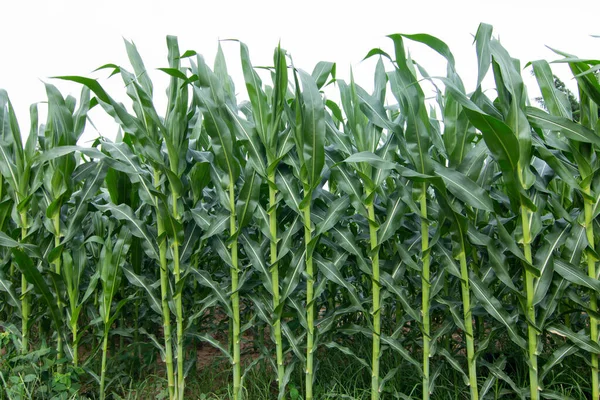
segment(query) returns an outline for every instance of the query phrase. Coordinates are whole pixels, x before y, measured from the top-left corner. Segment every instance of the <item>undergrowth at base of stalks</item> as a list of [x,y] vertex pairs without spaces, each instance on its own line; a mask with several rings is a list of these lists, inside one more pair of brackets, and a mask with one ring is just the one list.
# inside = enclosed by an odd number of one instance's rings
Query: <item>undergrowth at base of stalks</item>
[[[72,368],[63,359],[64,373],[57,373],[56,352],[50,347],[21,356],[15,350],[9,334],[3,332],[0,336],[3,352],[0,359],[3,392],[0,399],[95,399],[95,382],[86,371],[93,370],[97,362],[81,360],[86,367]],[[142,354],[147,355],[143,360],[130,353],[132,347],[127,345],[113,353],[108,367],[114,376],[109,385],[114,400],[164,399],[168,397],[168,386],[164,375],[165,367],[156,354],[151,343],[142,343]],[[353,357],[332,349],[321,349],[318,354],[320,361],[318,378],[315,383],[314,394],[316,399],[333,399],[366,400],[370,398],[371,377],[369,371]],[[227,360],[213,352],[197,351],[197,363],[192,365],[187,376],[185,399],[232,400],[232,386],[228,383],[229,371]],[[421,381],[418,370],[394,353],[385,350],[381,358],[382,372],[397,368],[401,371],[389,383],[381,395],[381,399],[412,399],[421,397]],[[562,395],[567,399],[585,399],[590,389],[585,366],[574,358],[571,362],[564,362],[561,370],[551,371],[546,379],[546,388]],[[258,362],[245,374],[243,398],[249,400],[269,400],[277,398],[277,387],[272,369],[267,363]],[[437,387],[432,399],[448,400],[469,399],[469,388],[463,385],[463,377],[440,357],[434,357],[431,366],[440,368],[436,381]],[[499,348],[482,356],[483,361],[492,364],[499,359],[506,358],[505,373],[518,385],[525,384],[528,378],[526,369],[522,367],[523,359],[507,356],[515,353],[515,348],[510,346]],[[304,375],[300,369],[292,373],[287,392],[288,399],[300,400]],[[493,384],[486,398],[495,399],[512,399],[510,385],[500,380]],[[355,337],[350,340],[339,340],[339,345],[354,346],[367,354],[370,346],[368,338]],[[250,364],[251,356],[256,354],[253,348],[250,354],[242,354],[246,366]],[[117,345],[120,338],[114,337],[114,341]],[[190,353],[198,349],[188,348]],[[487,368],[481,365],[482,372]]]

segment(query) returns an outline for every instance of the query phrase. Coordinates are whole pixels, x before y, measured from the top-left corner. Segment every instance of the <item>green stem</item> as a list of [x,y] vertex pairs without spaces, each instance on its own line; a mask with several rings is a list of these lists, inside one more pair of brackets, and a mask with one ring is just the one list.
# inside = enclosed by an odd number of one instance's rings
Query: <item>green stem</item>
[[70,283],[67,287],[67,292],[69,301],[70,313],[69,324],[72,336],[71,347],[71,351],[73,355],[72,362],[74,366],[78,366],[78,318],[74,318],[72,317],[79,314],[78,308],[79,294],[79,288],[77,287],[74,288]]
[[[184,378],[184,343],[183,339],[184,335],[183,328],[183,317],[182,294],[179,290],[175,295],[175,300],[177,324],[177,393],[178,399],[183,400],[184,388],[185,383]],[[172,245],[173,253],[174,270],[175,280],[175,286],[177,289],[180,279],[180,268],[179,245],[177,236],[176,234]],[[177,201],[179,197],[179,193],[173,192],[172,208],[174,218],[178,220],[180,219],[177,208]]]
[[306,380],[305,384],[306,400],[313,400],[313,372],[314,336],[314,306],[313,302],[314,288],[314,280],[313,261],[312,254],[309,254],[309,244],[312,240],[311,221],[311,208],[309,203],[304,210],[305,241],[306,259],[306,270],[308,278],[306,290],[307,322],[308,326],[307,339],[306,362]]
[[[21,302],[22,330],[22,346],[21,350],[23,354],[27,353],[29,349],[29,314],[30,312],[29,297],[26,293],[28,285],[25,275],[21,274],[21,291],[22,295]],[[27,216],[26,212],[21,212],[20,216],[21,218],[21,241],[23,242],[27,235]]]
[[[54,244],[57,248],[60,244],[61,239],[60,238],[61,234],[60,227],[60,212],[61,211],[57,211],[53,218],[53,222],[55,233],[54,240],[55,238]],[[57,331],[57,359],[59,360],[63,358],[63,343],[62,338]],[[61,274],[62,260],[61,256],[58,256],[55,261],[55,272],[59,277]],[[59,296],[57,296],[57,301],[58,311],[62,310],[62,303]],[[58,366],[60,372],[62,366]],[[60,204],[58,209],[60,210]]]
[[[372,266],[372,285],[373,307],[373,324],[372,347],[372,369],[371,400],[378,400],[380,395],[379,390],[379,369],[380,347],[381,325],[381,302],[379,279],[379,251],[377,251],[371,256]],[[370,242],[371,251],[378,247],[377,228],[375,224],[375,212],[373,203],[367,205],[369,220]]]
[[139,301],[136,300],[135,304],[134,313],[134,333],[135,349],[135,353],[138,359],[141,360],[141,343],[139,340],[139,308],[140,306]]
[[[277,243],[277,219],[276,200],[275,177],[274,172],[268,176],[269,184],[269,217],[271,241],[270,242],[270,263],[272,283],[273,301],[273,309],[277,310],[280,304],[279,281],[279,273]],[[277,377],[280,395],[281,393],[285,399],[285,387],[283,386],[284,378],[283,349],[282,338],[280,313],[276,313],[273,326],[276,345]]]
[[108,340],[108,329],[106,325],[109,322],[105,321],[105,326],[103,342],[102,362],[101,367],[100,390],[100,400],[105,400],[105,389],[106,367],[107,362]]
[[[584,207],[586,234],[590,249],[594,251],[594,240],[593,215],[593,205],[589,197],[585,197],[584,202]],[[600,398],[599,382],[598,375],[598,354],[592,352],[591,357],[591,368],[592,398],[596,399]],[[596,259],[592,253],[588,252],[587,258],[588,270],[588,276],[593,279],[597,279],[596,272]],[[591,314],[590,317],[590,337],[593,342],[598,343],[598,319]],[[590,309],[594,312],[598,312],[597,295],[596,290],[590,290]],[[591,190],[589,184],[584,190],[585,194],[591,196]]]
[[[238,262],[238,244],[237,239],[232,242],[230,247],[232,263],[231,273],[232,285],[232,293],[231,297],[233,314],[232,329],[233,333],[232,337],[233,351],[233,399],[237,400],[241,398],[241,376],[240,353],[240,312],[238,286],[239,275]],[[230,206],[230,235],[234,235],[237,230],[235,202],[235,194],[234,192],[235,184],[232,176],[230,176],[229,194]]]
[[72,341],[73,365],[78,367],[78,338],[77,340],[78,330],[77,321],[76,321],[72,324],[71,329],[73,338]]
[[427,196],[426,198],[427,185],[423,182],[420,202],[421,220],[422,279],[422,307],[423,329],[423,400],[429,400],[430,396],[430,366],[429,362],[430,352],[430,286],[430,263],[429,240],[429,229],[427,219]]
[[[160,239],[159,247],[160,269],[161,303],[163,318],[163,329],[165,348],[169,400],[175,400],[175,388],[173,364],[172,344],[170,315],[170,311],[168,303],[168,276],[167,253],[167,244],[164,235],[165,231],[164,222],[157,211],[157,232]],[[160,180],[160,176],[158,171],[154,172],[154,184],[158,187]]]
[[[119,318],[119,325],[125,332],[126,328],[126,322],[125,315],[123,312]],[[124,339],[125,339],[124,335],[120,335],[119,340],[119,351],[121,351],[124,347]],[[125,298],[125,287],[123,284],[120,289],[120,292],[121,298]]]
[[464,320],[466,341],[470,391],[472,400],[479,400],[477,379],[476,364],[474,346],[473,321],[471,309],[469,276],[468,272],[464,241],[461,244],[461,251],[459,255],[461,274],[461,282],[463,309]]
[[[444,335],[443,339],[443,346],[448,352],[452,352],[451,341],[451,335]],[[445,296],[449,298],[451,292],[450,291],[450,281],[446,279],[445,278],[444,283],[443,292]],[[456,382],[456,374],[454,374],[454,378]]]
[[[537,357],[537,334],[534,325],[536,319],[534,303],[534,275],[525,267],[526,298],[528,331],[528,346],[529,364],[530,386],[530,396],[531,400],[539,400],[539,393]],[[529,224],[529,212],[525,205],[521,205],[522,228],[523,234],[523,245],[525,258],[528,263],[532,265],[531,240]]]
[[[135,353],[138,359],[141,359],[141,343],[139,339],[139,312],[141,300],[140,298],[136,298],[134,305],[134,339]],[[132,248],[131,263],[135,273],[139,275],[141,274],[141,266],[140,249],[138,239],[134,237],[132,240],[131,250]]]
[[[471,267],[474,273],[478,276],[480,268],[480,262],[479,257],[477,252],[474,248],[471,254],[472,260]],[[482,316],[475,316],[475,332],[479,338],[484,332],[484,327],[483,320]]]

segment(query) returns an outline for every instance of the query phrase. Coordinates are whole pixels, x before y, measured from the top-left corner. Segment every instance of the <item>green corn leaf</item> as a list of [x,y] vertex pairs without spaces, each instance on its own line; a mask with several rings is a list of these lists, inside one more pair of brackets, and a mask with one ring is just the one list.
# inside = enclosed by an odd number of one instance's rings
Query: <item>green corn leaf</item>
[[365,151],[363,152],[355,153],[348,157],[343,161],[346,163],[359,163],[363,162],[368,164],[376,168],[380,169],[389,170],[394,169],[397,167],[395,163],[383,159],[377,155],[371,152]]
[[342,228],[338,226],[333,226],[333,234],[336,239],[336,242],[345,250],[351,254],[353,254],[358,257],[362,257],[361,249],[357,245],[353,235],[348,229]]
[[412,307],[409,300],[408,294],[405,288],[400,287],[396,281],[395,283],[393,279],[387,272],[382,272],[380,276],[380,281],[383,287],[395,294],[398,298],[402,305],[403,311],[412,317],[417,323],[421,321],[421,316],[419,312]]
[[327,213],[324,217],[322,221],[317,224],[315,231],[313,240],[315,240],[323,233],[328,231],[335,225],[339,222],[341,217],[346,214],[350,201],[349,196],[346,195],[336,200],[328,206]]
[[475,275],[471,274],[470,279],[472,289],[474,294],[488,313],[506,327],[510,338],[516,344],[523,349],[527,349],[527,343],[519,333],[515,322],[515,318],[510,316],[503,307],[499,300],[495,298],[486,286]]
[[415,367],[418,374],[422,376],[421,364],[416,360],[412,357],[408,350],[407,350],[396,340],[386,335],[382,334],[381,337],[381,342],[387,345],[396,352],[404,359]]
[[22,251],[17,248],[13,248],[12,251],[17,266],[23,275],[26,277],[27,281],[33,285],[35,290],[41,295],[46,307],[47,307],[55,327],[59,335],[62,335],[63,327],[63,320],[61,312],[58,308],[56,300],[45,280],[33,263],[32,259]]
[[295,356],[299,359],[301,364],[305,366],[306,358],[303,351],[301,349],[299,344],[303,337],[296,338],[287,323],[282,322],[282,332],[288,340],[291,348]]
[[399,194],[396,194],[397,198],[390,197],[387,202],[386,213],[386,219],[380,226],[377,233],[378,237],[376,243],[381,244],[391,238],[401,225],[402,219],[406,211],[406,206]]
[[331,262],[322,258],[319,254],[315,253],[313,258],[320,271],[327,277],[327,279],[346,289],[351,298],[353,304],[361,309],[362,309],[362,303],[359,298],[354,288],[342,275],[338,268]]
[[248,297],[256,306],[256,313],[259,318],[263,321],[268,324],[272,324],[273,320],[271,316],[271,309],[266,300],[265,296],[258,296],[253,294],[249,294]]
[[597,104],[600,104],[600,86],[594,74],[585,73],[591,69],[587,62],[588,60],[581,60],[576,57],[560,51],[550,48],[554,52],[565,57],[563,60],[554,61],[559,62],[568,63],[571,70],[577,81],[579,88],[591,99]]
[[11,306],[16,308],[21,313],[21,304],[20,300],[13,290],[12,284],[9,279],[7,279],[3,273],[0,273],[0,291],[6,292],[8,302]]
[[229,221],[229,216],[225,214],[210,215],[207,211],[200,208],[195,208],[190,211],[193,218],[196,223],[204,232],[201,240],[207,239],[213,236],[221,233],[227,229]]
[[307,173],[308,183],[312,189],[321,182],[321,172],[323,168],[325,159],[324,140],[325,142],[325,124],[324,105],[323,100],[319,92],[315,81],[311,76],[301,70],[299,74],[302,85],[302,99],[303,103],[302,118],[302,145],[299,149],[303,155],[302,161]]
[[305,268],[305,256],[306,252],[305,248],[295,252],[286,274],[282,282],[282,286],[281,297],[280,303],[283,304],[286,299],[288,298],[298,285]]
[[367,371],[370,371],[370,365],[363,359],[359,357],[349,348],[345,346],[343,346],[335,342],[329,342],[324,344],[324,346],[331,349],[335,349],[341,352],[346,355],[351,357],[358,362],[364,366]]
[[211,246],[218,254],[221,259],[226,263],[229,268],[234,268],[232,260],[231,251],[230,253],[229,248],[221,237],[217,236],[213,236],[210,241]]
[[182,264],[187,262],[190,258],[195,249],[197,241],[200,237],[201,231],[200,227],[194,223],[190,223],[185,226],[184,240],[181,244],[180,257],[180,261]]
[[146,133],[142,124],[136,118],[129,114],[123,104],[117,102],[109,96],[102,86],[94,79],[78,76],[58,76],[53,78],[75,82],[83,85],[87,87],[95,94],[103,108],[111,117],[115,118],[119,124],[135,135],[146,136]]
[[527,117],[533,126],[542,129],[546,129],[563,133],[567,137],[575,141],[594,144],[599,147],[600,143],[600,138],[596,133],[582,125],[563,117],[554,116],[536,108],[528,107],[526,111],[527,113]]
[[378,100],[371,96],[363,89],[357,86],[356,89],[357,97],[360,102],[360,109],[371,122],[380,128],[387,129],[395,134],[402,135],[403,132],[400,126],[390,121],[382,104]]
[[264,149],[256,134],[256,130],[250,122],[241,118],[235,110],[228,104],[224,105],[233,121],[233,126],[237,139],[244,143],[249,155],[249,160],[256,171],[259,175],[265,178],[267,177],[266,166],[263,157]]
[[205,108],[204,115],[204,125],[211,139],[212,149],[214,153],[216,162],[220,168],[228,174],[233,181],[237,180],[240,173],[240,168],[239,163],[234,156],[235,140],[228,126],[220,114],[218,108],[218,103],[215,103],[215,99],[210,98],[208,94],[205,90],[196,89],[195,93],[202,102]]
[[493,212],[493,203],[486,191],[466,176],[459,172],[450,168],[446,168],[436,163],[434,166],[435,173],[441,177],[447,189],[455,196],[467,204],[475,208],[490,212]]
[[160,301],[156,295],[154,287],[148,281],[144,276],[138,275],[128,266],[124,265],[122,269],[127,280],[134,286],[144,289],[148,296],[150,306],[158,315],[162,315],[162,307]]
[[140,165],[139,157],[133,154],[130,148],[124,143],[117,143],[103,142],[102,147],[110,154],[113,159],[119,161],[110,163],[111,167],[128,175],[132,183],[140,182],[140,196],[143,196],[144,201],[157,206],[155,198],[155,194],[152,190],[152,186],[150,183],[150,175],[149,171]]
[[478,62],[478,69],[477,88],[479,88],[484,78],[488,71],[491,64],[491,54],[489,44],[491,37],[493,28],[490,24],[481,23],[478,28],[475,38],[477,58]]
[[357,212],[364,216],[367,216],[367,211],[361,200],[362,196],[362,192],[357,177],[343,164],[338,161],[334,161],[332,153],[327,150],[326,155],[328,161],[335,164],[335,168],[331,167],[331,179],[335,181],[339,188],[350,196],[351,203]]
[[491,153],[501,166],[502,170],[511,173],[517,170],[519,155],[519,146],[517,138],[509,126],[496,118],[485,113],[449,80],[444,78],[438,78],[443,81],[447,88],[453,96],[463,107],[472,124],[482,132],[485,141]]
[[535,146],[534,150],[539,158],[545,161],[562,180],[568,184],[573,189],[579,189],[579,184],[576,178],[577,172],[573,166],[568,163],[568,161],[563,158],[556,152],[550,151],[545,145],[540,144]]
[[545,389],[542,393],[541,391],[541,397],[546,399],[557,400],[573,400],[575,399],[569,396],[568,396],[564,393]]
[[0,246],[8,248],[20,248],[24,250],[31,257],[41,257],[42,255],[39,247],[31,244],[21,243],[13,239],[4,233],[5,232],[0,231]]
[[550,292],[543,301],[540,308],[541,310],[537,318],[537,322],[538,322],[540,326],[544,327],[547,321],[554,313],[559,304],[560,300],[563,298],[565,289],[569,286],[569,282],[564,279],[555,279],[552,284]]
[[456,263],[456,261],[452,254],[452,251],[440,242],[438,241],[434,247],[436,255],[440,256],[440,262],[446,269],[449,273],[459,279],[461,279],[460,269]]
[[254,69],[251,63],[248,48],[244,43],[240,42],[240,49],[243,73],[249,98],[252,105],[253,113],[258,134],[261,139],[263,144],[270,143],[267,139],[268,131],[268,118],[269,110],[267,97],[262,88],[262,81]]
[[458,361],[449,353],[447,349],[443,348],[442,348],[437,351],[450,365],[454,370],[458,372],[463,379],[463,381],[465,385],[469,385],[469,378]]
[[424,101],[425,101],[424,93],[411,69],[412,67],[412,62],[407,60],[403,43],[402,36],[397,34],[388,36],[393,40],[395,48],[397,68],[394,74],[389,75],[392,92],[399,102],[407,117],[407,124],[404,132],[409,156],[415,168],[419,173],[426,174],[430,173],[430,167],[429,163],[430,157],[429,153],[431,133],[430,132],[431,128]]
[[497,248],[497,244],[491,239],[487,241],[486,246],[488,253],[489,258],[491,262],[491,266],[493,270],[496,275],[505,285],[516,293],[521,293],[514,284],[513,280],[509,273],[509,264],[504,253]]
[[68,221],[67,228],[63,242],[67,242],[71,240],[76,233],[81,229],[80,224],[85,217],[88,210],[88,206],[90,199],[98,193],[106,176],[106,167],[102,163],[98,163],[93,174],[88,178],[80,191],[74,194],[75,202],[75,207],[73,212],[70,216]]
[[152,95],[153,91],[153,86],[143,62],[143,61],[134,43],[124,39],[124,41],[129,60],[133,68],[136,75],[136,78],[144,89],[147,94]]
[[238,229],[241,229],[250,223],[252,217],[258,204],[260,191],[261,181],[257,172],[253,170],[254,171],[246,171],[246,179],[239,194],[236,206],[236,212],[238,224]]
[[525,398],[524,392],[529,391],[529,388],[521,389],[517,386],[513,379],[504,371],[504,367],[506,364],[506,360],[505,356],[502,356],[501,359],[497,360],[494,364],[490,364],[482,360],[481,365],[486,367],[490,372],[493,375],[498,379],[503,381],[507,383],[512,390],[521,398]]
[[561,324],[554,324],[545,328],[549,332],[568,339],[574,344],[585,351],[592,353],[600,353],[600,345],[596,342],[594,342],[587,336],[582,332],[574,332],[567,327]]
[[333,81],[335,80],[336,70],[336,64],[331,62],[319,61],[315,66],[311,75],[315,82],[318,88],[321,89],[327,82],[328,77],[331,75]]
[[299,215],[303,218],[303,214],[300,208],[301,199],[295,183],[290,173],[284,172],[277,170],[276,174],[276,181],[277,187],[282,194],[285,202],[289,207]]
[[564,279],[577,285],[586,287],[593,290],[600,292],[600,281],[596,279],[590,277],[581,270],[577,268],[570,263],[559,259],[555,259],[554,264],[554,270]]
[[263,256],[263,250],[259,244],[251,239],[244,233],[239,236],[240,240],[245,251],[252,264],[260,274],[262,280],[263,280],[265,289],[272,295],[272,291],[271,274],[270,274]]
[[566,225],[562,227],[556,227],[551,234],[547,235],[544,245],[541,246],[535,255],[534,263],[540,272],[540,278],[535,281],[534,286],[534,296],[533,301],[534,305],[539,304],[546,294],[552,282],[554,273],[554,252],[565,242],[570,231],[570,225]]
[[421,34],[398,34],[398,35],[411,40],[422,43],[428,46],[444,57],[448,62],[450,66],[454,69],[455,63],[454,57],[446,43],[439,39],[431,35],[427,34],[419,33]]
[[565,358],[577,352],[577,346],[573,344],[565,344],[554,351],[544,364],[541,369],[539,379],[543,380],[546,375],[557,365],[561,363]]
[[191,272],[195,277],[199,284],[210,289],[215,295],[219,300],[229,316],[233,315],[230,307],[230,303],[226,296],[225,291],[215,282],[213,280],[207,271],[202,270],[190,269]]
[[[111,318],[111,307],[116,293],[120,287],[122,271],[122,265],[124,264],[126,255],[129,249],[131,237],[130,231],[126,227],[122,227],[119,232],[114,247],[110,238],[106,241],[101,254],[100,263],[100,280],[102,284],[102,301],[100,313],[106,325],[108,325]],[[116,315],[117,311],[116,309],[112,315]]]
[[[2,134],[0,137],[5,140],[12,142],[13,146],[12,147],[13,155],[15,158],[15,165],[18,171],[22,171],[25,165],[24,154],[21,134],[14,109],[6,91],[0,88],[0,126],[2,129]],[[3,175],[11,176],[12,179],[15,179],[13,175],[3,173]],[[4,156],[7,149],[1,150]]]
[[548,62],[543,60],[532,61],[533,70],[544,100],[544,104],[551,115],[572,119],[572,114],[571,109],[566,95],[555,88],[554,83],[554,76]]
[[286,226],[285,230],[281,234],[279,237],[278,262],[290,252],[295,247],[293,242],[294,240],[294,236],[303,226],[300,216],[296,216],[290,225]]
[[[326,114],[326,135],[328,142],[332,143],[335,149],[341,152],[345,155],[350,155],[352,152],[352,145],[350,141],[350,138],[341,131],[335,126],[333,121]],[[331,163],[329,152],[329,148],[326,148],[326,158],[327,164]],[[328,106],[330,108],[329,103],[332,100],[328,100]],[[341,113],[341,109],[339,112]]]
[[21,179],[19,171],[13,161],[9,155],[8,150],[6,145],[0,145],[0,173],[5,177],[11,178],[8,181],[14,191],[18,193],[19,191],[19,183]]
[[147,255],[153,259],[158,260],[159,256],[157,244],[157,239],[149,233],[145,225],[141,220],[137,219],[129,206],[125,204],[122,204],[117,206],[111,203],[103,205],[95,204],[96,208],[103,212],[109,211],[115,218],[121,221],[125,221],[133,235],[141,239],[143,244],[144,249]]
[[233,358],[231,355],[221,343],[216,339],[210,335],[206,334],[188,333],[188,335],[192,336],[204,342],[208,343],[212,346],[220,350],[223,355],[227,357],[230,362],[233,362]]
[[95,148],[87,148],[79,146],[71,145],[66,146],[62,146],[49,149],[38,155],[33,157],[32,161],[34,165],[43,164],[47,162],[66,155],[78,152],[91,158],[98,160],[103,160],[108,156]]
[[321,181],[321,172],[325,163],[325,111],[324,104],[314,79],[309,75],[303,71],[299,71],[300,79],[302,86],[302,95],[301,126],[295,128],[301,130],[296,142],[298,149],[302,154],[301,162],[303,167],[306,171],[308,184],[310,188],[315,188]]

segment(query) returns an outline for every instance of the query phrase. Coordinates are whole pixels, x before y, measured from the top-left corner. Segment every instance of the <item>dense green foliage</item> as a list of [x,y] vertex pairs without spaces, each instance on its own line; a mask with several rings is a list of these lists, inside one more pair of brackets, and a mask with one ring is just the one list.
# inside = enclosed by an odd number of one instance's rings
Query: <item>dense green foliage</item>
[[[118,103],[95,79],[73,76],[59,77],[82,85],[81,98],[63,97],[54,85],[47,83],[48,121],[39,123],[37,105],[32,105],[29,135],[22,134],[6,91],[0,91],[0,211],[1,381],[5,398],[67,398],[91,377],[92,387],[85,395],[103,399],[124,392],[115,382],[124,353],[135,360],[136,374],[149,368],[164,375],[169,399],[195,398],[193,372],[199,346],[215,346],[230,365],[230,379],[218,381],[237,400],[262,391],[263,398],[329,398],[321,372],[335,383],[334,371],[348,362],[361,397],[382,398],[566,398],[573,393],[598,398],[598,259],[600,184],[600,143],[598,62],[557,52],[570,67],[579,86],[579,110],[575,119],[567,96],[555,87],[550,63],[540,60],[531,62],[547,110],[531,107],[519,65],[492,35],[492,27],[481,24],[474,39],[479,68],[475,92],[466,93],[449,48],[430,35],[391,35],[393,53],[374,48],[366,57],[377,57],[372,94],[353,81],[336,80],[335,64],[321,61],[310,74],[294,67],[286,50],[276,47],[271,68],[254,69],[247,46],[239,44],[248,101],[239,103],[220,47],[212,70],[195,51],[180,52],[175,37],[168,37],[168,107],[163,115],[153,106],[154,87],[135,45],[125,42],[131,66],[104,65],[123,80],[130,104]],[[88,148],[78,144],[93,106],[102,108],[121,128],[116,142],[100,137]],[[447,76],[434,78],[404,50],[406,40],[428,46],[447,60]],[[247,379],[254,374],[271,375],[274,385],[259,390]],[[483,91],[481,84],[487,74],[493,74],[495,91]],[[340,103],[326,99],[323,90],[339,90]],[[574,368],[566,380],[560,373],[563,363]],[[198,368],[215,368],[217,358]]]

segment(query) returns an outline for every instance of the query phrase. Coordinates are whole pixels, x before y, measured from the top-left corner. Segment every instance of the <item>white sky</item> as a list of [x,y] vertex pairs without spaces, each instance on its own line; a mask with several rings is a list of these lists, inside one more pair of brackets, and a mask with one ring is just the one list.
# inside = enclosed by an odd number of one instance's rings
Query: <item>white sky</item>
[[[155,84],[155,101],[160,112],[164,107],[165,74],[154,69],[167,66],[166,34],[179,36],[180,51],[197,50],[211,65],[220,39],[235,38],[244,41],[249,47],[254,66],[271,64],[273,51],[278,42],[291,54],[297,67],[310,71],[319,60],[337,62],[338,78],[348,79],[351,66],[357,82],[368,90],[372,89],[373,60],[360,63],[370,49],[379,47],[392,52],[392,42],[384,36],[394,33],[429,33],[445,41],[454,53],[458,71],[469,90],[473,90],[476,79],[476,58],[473,37],[480,21],[493,24],[495,33],[512,56],[525,62],[543,58],[549,60],[559,59],[545,45],[587,58],[600,58],[600,39],[589,36],[600,34],[600,1],[457,0],[453,1],[351,1],[303,0],[295,2],[279,1],[115,1],[53,0],[10,1],[2,0],[0,30],[4,39],[0,44],[0,87],[7,90],[16,109],[23,134],[29,131],[28,105],[46,99],[42,79],[57,85],[64,93],[78,97],[79,86],[48,78],[57,75],[78,75],[106,77],[107,72],[91,74],[93,70],[106,63],[129,66],[122,38],[135,41]],[[445,73],[445,61],[423,45],[409,45],[412,56],[433,75]],[[223,45],[229,69],[241,98],[247,98],[241,72],[238,44],[224,41]],[[114,77],[109,81],[101,81],[109,93],[128,104],[120,77]],[[91,114],[104,136],[115,137],[115,126],[102,121],[102,113],[98,108]],[[554,64],[553,70],[574,89],[567,67]],[[536,84],[524,71],[531,97],[537,95]],[[96,135],[88,130],[85,137],[92,138]]]

